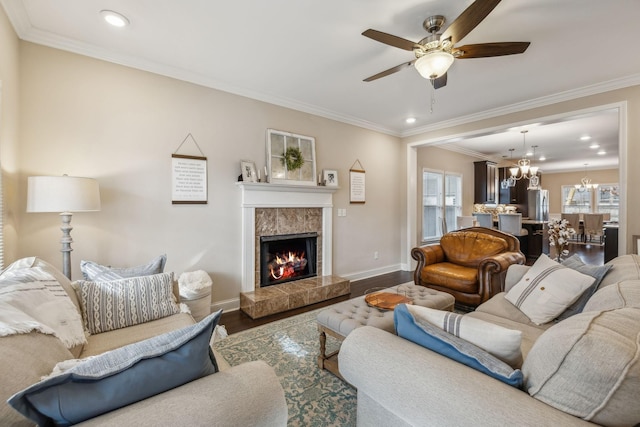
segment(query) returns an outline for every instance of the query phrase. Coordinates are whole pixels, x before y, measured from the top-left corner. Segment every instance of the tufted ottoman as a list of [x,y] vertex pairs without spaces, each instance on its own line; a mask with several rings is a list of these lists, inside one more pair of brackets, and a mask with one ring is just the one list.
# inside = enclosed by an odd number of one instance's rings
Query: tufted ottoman
[[[320,354],[318,358],[318,364],[321,369],[326,369],[341,378],[338,368],[337,351],[326,355],[326,338],[327,334],[341,341],[355,328],[366,325],[375,327],[395,334],[393,310],[384,310],[369,306],[365,301],[363,295],[328,307],[318,313],[317,318],[320,343]],[[449,311],[453,310],[455,299],[452,295],[421,286],[417,286],[412,282],[403,284],[388,288],[389,293],[400,290],[402,294],[412,299],[414,305]]]

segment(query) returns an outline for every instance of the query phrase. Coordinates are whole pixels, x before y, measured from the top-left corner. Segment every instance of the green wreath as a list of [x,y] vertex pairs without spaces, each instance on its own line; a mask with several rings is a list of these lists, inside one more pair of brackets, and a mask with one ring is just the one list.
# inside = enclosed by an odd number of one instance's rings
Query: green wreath
[[288,147],[283,156],[284,156],[282,160],[283,164],[285,164],[288,171],[293,171],[301,168],[304,163],[304,159],[301,150],[297,147]]

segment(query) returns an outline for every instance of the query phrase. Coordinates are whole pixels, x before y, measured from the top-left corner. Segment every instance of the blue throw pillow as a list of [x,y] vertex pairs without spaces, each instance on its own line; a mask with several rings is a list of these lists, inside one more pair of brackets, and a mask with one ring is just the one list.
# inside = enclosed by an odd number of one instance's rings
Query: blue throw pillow
[[431,350],[449,358],[455,360],[492,377],[515,387],[521,387],[523,380],[523,375],[519,369],[515,370],[505,363],[480,348],[441,329],[427,322],[415,319],[405,304],[399,304],[394,311],[394,320],[396,331],[399,336]]
[[106,266],[90,261],[82,260],[80,264],[81,270],[85,280],[90,281],[107,281],[158,274],[163,273],[167,258],[166,253],[153,259],[146,264],[138,266],[121,268]]
[[612,265],[604,265],[600,266],[585,264],[581,259],[577,253],[562,262],[562,265],[595,278],[594,282],[590,287],[586,289],[582,295],[561,314],[557,318],[558,321],[563,320],[574,315],[582,312],[587,302],[596,291],[607,272],[611,269]]
[[50,377],[12,396],[8,401],[11,406],[38,425],[72,425],[155,395],[218,371],[217,363],[209,344],[213,331],[219,320],[222,309],[196,324],[117,349],[86,360],[62,374]]

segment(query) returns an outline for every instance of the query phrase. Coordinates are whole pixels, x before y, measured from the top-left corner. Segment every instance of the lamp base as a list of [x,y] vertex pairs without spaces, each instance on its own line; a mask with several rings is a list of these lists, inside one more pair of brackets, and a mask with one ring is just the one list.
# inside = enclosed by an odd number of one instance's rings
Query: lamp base
[[62,262],[63,274],[71,281],[71,261],[70,256],[72,249],[70,244],[74,241],[71,237],[70,233],[73,228],[70,224],[72,217],[72,212],[64,212],[60,214],[62,222],[61,230],[63,235],[60,242],[62,246],[61,250],[62,254]]

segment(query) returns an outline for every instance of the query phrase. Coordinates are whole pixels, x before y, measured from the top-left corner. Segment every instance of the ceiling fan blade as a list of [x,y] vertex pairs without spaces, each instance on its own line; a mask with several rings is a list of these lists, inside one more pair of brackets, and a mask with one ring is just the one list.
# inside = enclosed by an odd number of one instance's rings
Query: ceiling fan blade
[[361,34],[365,36],[382,43],[405,50],[412,51],[415,45],[415,43],[411,41],[389,34],[372,29],[368,29]]
[[501,0],[477,0],[473,3],[453,21],[441,36],[441,41],[451,37],[451,43],[455,45],[459,41],[461,40],[479,24],[483,21],[490,12],[499,4]]
[[433,85],[434,89],[438,89],[442,87],[446,86],[447,82],[447,72],[440,77],[436,78],[433,82]]
[[524,53],[530,44],[529,42],[499,42],[497,43],[489,43],[465,45],[454,49],[454,52],[461,52],[463,53],[456,57],[460,59],[474,58],[491,57],[509,55]]
[[397,72],[405,68],[410,67],[414,64],[415,60],[412,61],[403,63],[399,65],[379,73],[369,77],[363,80],[365,82],[370,82]]

